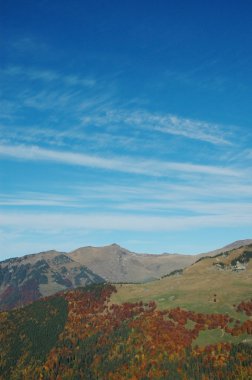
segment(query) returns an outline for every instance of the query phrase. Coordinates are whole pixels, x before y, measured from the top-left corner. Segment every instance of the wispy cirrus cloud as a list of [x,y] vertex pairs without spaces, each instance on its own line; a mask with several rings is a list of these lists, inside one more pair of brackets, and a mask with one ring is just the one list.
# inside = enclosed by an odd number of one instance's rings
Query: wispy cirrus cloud
[[70,207],[74,208],[77,207],[81,207],[78,201],[75,197],[71,196],[64,196],[60,194],[41,193],[35,192],[24,192],[18,193],[18,192],[13,195],[7,194],[0,194],[0,206],[9,207],[28,207],[32,206],[45,207],[65,207],[63,208]]
[[30,231],[34,230],[46,231],[55,229],[59,230],[68,229],[108,230],[111,229],[119,231],[121,230],[128,231],[171,231],[181,229],[212,227],[222,227],[242,225],[243,226],[251,226],[251,216],[247,214],[245,215],[211,215],[189,216],[155,216],[151,215],[121,214],[105,214],[101,213],[83,214],[72,213],[68,214],[60,213],[45,213],[47,212],[25,213],[5,212],[0,215],[0,226],[5,227],[29,229]]
[[43,81],[48,83],[53,82],[59,82],[62,84],[69,86],[88,87],[92,88],[96,85],[96,81],[94,78],[88,77],[79,76],[75,74],[69,74],[69,75],[55,71],[30,67],[14,66],[10,66],[1,70],[1,74],[7,76],[16,77],[20,77],[25,78],[32,81],[36,80],[39,81]]
[[[59,117],[59,112],[64,112],[66,122],[74,118],[78,122],[80,131],[89,128],[88,133],[91,137],[94,129],[100,129],[104,135],[111,135],[111,139],[117,137],[119,142],[125,143],[125,137],[130,138],[133,146],[138,134],[144,134],[145,142],[150,134],[160,141],[167,135],[203,142],[213,146],[228,148],[237,142],[236,126],[224,125],[174,114],[155,111],[151,112],[146,109],[140,109],[133,105],[129,107],[118,105],[118,94],[106,80],[98,84],[96,79],[71,73],[67,74],[58,72],[54,70],[17,66],[10,66],[0,71],[3,76],[12,78],[27,79],[25,83],[18,88],[15,95],[8,102],[13,114],[21,112],[22,117],[22,109],[32,109],[39,113],[52,110],[57,111],[56,115]],[[67,135],[74,134],[77,140],[75,128],[71,125]],[[38,82],[38,88],[34,89],[34,81]]]
[[[105,209],[109,206],[109,212],[129,212],[135,215],[143,214],[156,215],[163,215],[168,213],[168,217],[173,217],[178,211],[187,217],[189,215],[220,216],[243,217],[251,215],[252,209],[252,202],[213,202],[209,203],[206,201],[197,202],[189,201],[184,201],[179,197],[174,196],[172,200],[168,201],[160,200],[160,201],[148,199],[144,201],[139,199],[138,202],[126,200],[110,199],[109,205],[105,205],[101,208]],[[57,208],[70,209],[77,209],[86,212],[86,210],[96,209],[98,204],[94,203],[99,199],[104,201],[105,197],[96,198],[66,197],[62,200],[60,196],[46,196],[40,197],[35,194],[29,197],[21,196],[0,198],[0,206],[10,209],[10,207],[18,207],[21,211],[21,208],[34,207],[53,209]]]
[[146,181],[145,178],[140,179],[133,185],[108,184],[102,183],[102,186],[93,184],[77,186],[70,186],[66,184],[60,184],[59,188],[65,187],[65,196],[59,192],[45,193],[28,191],[11,194],[4,193],[0,194],[0,205],[7,207],[18,206],[18,207],[35,206],[43,207],[44,206],[55,207],[74,208],[78,207],[80,210],[91,209],[95,210],[98,207],[108,211],[129,211],[137,213],[158,213],[172,215],[176,214],[177,212],[186,214],[221,215],[241,215],[250,214],[252,210],[252,184],[246,183],[246,179],[241,178],[235,183],[228,177],[219,178],[215,182],[215,177],[209,176],[204,184],[200,179],[190,186],[186,183],[177,184],[169,183],[165,184],[155,179]]
[[115,126],[125,126],[131,129],[138,128],[159,132],[165,134],[169,134],[202,141],[216,145],[232,145],[231,139],[234,127],[224,127],[223,125],[187,118],[172,114],[152,113],[145,111],[125,111],[121,109],[109,109],[101,115],[88,115],[83,117],[82,121],[84,125],[93,124],[99,126],[109,125],[110,127]]
[[139,181],[133,185],[120,185],[116,184],[110,185],[103,183],[102,187],[95,185],[67,186],[68,191],[72,192],[79,197],[86,199],[90,202],[97,200],[126,202],[133,203],[137,201],[146,202],[158,202],[182,203],[190,201],[193,202],[200,200],[210,205],[217,202],[232,202],[236,203],[242,199],[247,202],[252,196],[252,185],[251,181],[247,181],[244,177],[239,178],[235,177],[235,183],[232,177],[219,177],[217,182],[211,175],[204,182],[201,178],[195,181],[175,184],[170,182],[164,184],[162,180],[157,183],[156,180],[150,181]]
[[170,176],[171,172],[177,172],[188,173],[223,176],[239,177],[242,175],[241,171],[231,168],[222,167],[207,165],[200,165],[188,163],[172,162],[154,160],[143,158],[122,157],[122,156],[105,157],[67,151],[52,150],[38,147],[39,146],[13,145],[0,145],[0,155],[17,159],[31,160],[36,162],[43,161],[58,163],[62,163],[70,165],[89,167],[126,173],[147,175],[151,176],[164,177]]
[[182,201],[178,202],[170,201],[171,202],[163,201],[158,202],[148,201],[144,202],[138,201],[139,202],[118,203],[114,208],[121,211],[125,211],[151,213],[160,213],[173,215],[179,211],[185,215],[200,215],[209,216],[218,215],[222,217],[225,216],[229,216],[234,217],[235,215],[239,217],[247,215],[247,216],[251,215],[252,209],[252,202],[213,202],[209,203],[206,201],[199,202],[187,201]]
[[155,129],[160,132],[165,133],[177,135],[218,145],[233,145],[226,137],[225,132],[221,131],[222,127],[215,124],[209,123],[202,121],[193,120],[171,115],[170,115],[161,120],[159,125]]
[[46,90],[42,90],[35,93],[27,93],[23,95],[23,103],[25,107],[32,108],[38,111],[38,112],[51,110],[53,109],[62,110],[66,110],[67,107],[73,107],[74,102],[79,98],[79,90],[65,91],[52,90],[50,91]]

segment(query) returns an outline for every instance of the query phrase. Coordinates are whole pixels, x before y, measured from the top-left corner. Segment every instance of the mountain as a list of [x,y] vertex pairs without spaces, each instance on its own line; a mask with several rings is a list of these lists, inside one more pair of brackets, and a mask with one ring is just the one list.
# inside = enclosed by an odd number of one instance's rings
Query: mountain
[[233,309],[233,305],[239,303],[241,299],[245,299],[252,298],[252,244],[238,248],[234,248],[228,251],[211,256],[200,257],[197,261],[183,270],[177,270],[158,280],[143,284],[129,284],[117,285],[117,293],[112,297],[114,303],[142,301],[144,302],[149,299],[155,300],[160,308],[174,307],[178,306],[200,312],[226,312],[235,316]]
[[12,307],[21,306],[35,300],[41,297],[50,295],[62,290],[90,284],[105,282],[102,277],[94,273],[88,268],[73,260],[65,253],[53,251],[43,252],[37,254],[27,255],[23,257],[10,259],[4,261],[0,263],[0,310],[14,308]]
[[99,282],[126,283],[134,283],[152,281],[160,278],[174,271],[180,270],[185,268],[196,262],[200,257],[213,255],[217,252],[225,252],[235,247],[249,244],[252,240],[245,240],[236,242],[221,249],[204,254],[196,255],[171,254],[167,253],[161,254],[142,254],[132,252],[115,244],[103,247],[88,247],[80,248],[69,253],[53,251],[44,252],[6,260],[0,263],[0,310],[21,306],[43,296],[47,296],[55,293],[59,291]]
[[68,257],[81,264],[86,266],[90,269],[104,278],[108,281],[113,283],[118,282],[144,282],[159,278],[175,270],[182,269],[190,265],[199,259],[200,257],[214,255],[221,252],[225,252],[237,247],[244,246],[252,243],[252,240],[240,240],[224,247],[218,250],[196,255],[174,254],[169,253],[157,254],[153,254],[135,253],[130,251],[115,244],[103,247],[86,247],[80,248],[69,253]]
[[143,254],[130,252],[130,251],[115,244],[103,247],[88,247],[80,248],[68,254],[68,257],[83,265],[84,265],[110,282],[143,282],[155,279],[178,268],[182,268],[192,263],[196,260],[196,256],[177,254]]
[[[42,290],[44,285],[48,285],[47,292],[51,291],[50,280],[58,290],[62,285],[63,290],[54,295],[45,297],[26,306],[8,311],[0,312],[0,336],[1,344],[0,367],[0,380],[30,379],[34,380],[79,379],[105,379],[109,380],[140,379],[224,379],[228,380],[241,379],[251,379],[252,331],[252,244],[201,258],[184,269],[175,270],[162,278],[150,282],[135,284],[96,284],[69,290],[54,279],[59,274],[63,280],[69,279],[76,287],[76,273],[84,273],[91,280],[95,274],[69,256],[83,254],[75,251],[69,254],[53,251],[7,260],[1,264],[5,267],[5,280],[9,275],[11,283],[26,283],[31,277],[39,282],[38,289]],[[112,254],[118,256],[123,255],[119,246],[112,245]],[[103,247],[103,252],[111,253],[111,248]],[[126,250],[125,255],[132,254]],[[97,250],[90,247],[86,250]],[[31,292],[32,287],[27,286]]]

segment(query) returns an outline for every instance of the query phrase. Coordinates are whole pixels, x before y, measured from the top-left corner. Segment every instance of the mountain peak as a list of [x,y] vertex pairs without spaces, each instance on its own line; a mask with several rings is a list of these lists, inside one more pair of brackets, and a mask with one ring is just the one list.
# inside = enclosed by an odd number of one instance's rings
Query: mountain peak
[[116,243],[113,243],[108,246],[119,248],[123,249],[122,248],[122,247]]

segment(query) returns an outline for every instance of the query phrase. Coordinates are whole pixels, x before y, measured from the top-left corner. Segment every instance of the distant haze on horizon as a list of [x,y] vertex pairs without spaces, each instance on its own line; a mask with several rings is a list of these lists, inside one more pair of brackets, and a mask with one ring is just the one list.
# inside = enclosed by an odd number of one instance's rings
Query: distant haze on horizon
[[82,246],[104,246],[114,242],[132,251],[152,253],[201,253],[219,248],[236,240],[249,239],[252,235],[252,106],[252,44],[251,3],[233,1],[178,1],[174,4],[163,0],[127,2],[89,0],[85,1],[12,0],[1,4],[1,18],[2,32],[0,62],[0,259],[53,249],[69,251]]

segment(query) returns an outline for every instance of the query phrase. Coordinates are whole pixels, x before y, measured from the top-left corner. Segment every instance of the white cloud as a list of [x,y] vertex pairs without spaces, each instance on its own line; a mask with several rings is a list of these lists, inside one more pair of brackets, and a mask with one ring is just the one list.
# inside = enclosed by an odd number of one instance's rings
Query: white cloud
[[156,232],[179,230],[194,228],[217,227],[231,227],[252,226],[251,215],[220,215],[184,216],[159,216],[114,214],[87,214],[83,215],[79,214],[49,213],[38,213],[34,214],[24,213],[6,213],[0,214],[0,227],[17,228],[27,229],[31,232],[32,230],[47,231],[70,229],[96,230],[135,231],[147,231]]
[[50,91],[44,90],[32,94],[26,93],[22,98],[23,103],[25,107],[33,108],[39,111],[54,109],[58,108],[63,110],[71,104],[78,98],[79,94],[78,90],[74,91],[60,91],[56,90]]
[[169,116],[162,121],[161,126],[157,126],[155,129],[161,132],[170,134],[179,135],[189,138],[203,141],[214,144],[221,145],[231,145],[231,142],[226,139],[218,130],[218,126],[214,124],[206,123],[205,122],[182,118],[177,116]]
[[81,198],[88,199],[89,201],[96,200],[124,202],[125,201],[132,203],[136,201],[159,202],[171,202],[175,204],[178,202],[181,204],[187,201],[202,201],[211,203],[216,202],[227,202],[232,203],[241,202],[241,200],[248,201],[252,198],[252,184],[244,184],[241,177],[233,183],[233,178],[226,177],[218,178],[217,182],[215,177],[208,177],[207,181],[201,181],[201,178],[194,183],[179,184],[165,183],[156,179],[147,182],[138,180],[134,185],[111,185],[107,184],[103,180],[102,186],[94,184],[92,185],[76,185],[72,186],[66,185],[67,190],[76,194]]
[[165,177],[170,176],[172,172],[179,173],[189,173],[205,175],[230,176],[240,177],[243,174],[239,171],[231,168],[220,167],[207,165],[200,165],[188,163],[169,162],[130,157],[114,156],[109,158],[86,154],[66,151],[58,151],[41,148],[37,146],[17,145],[0,145],[0,155],[17,159],[21,159],[35,161],[45,161],[80,166],[90,167],[127,173],[148,175],[150,176]]
[[[80,129],[83,133],[83,128],[90,127],[89,135],[92,135],[93,127],[102,127],[100,137],[101,140],[101,135],[107,136],[111,135],[111,139],[117,137],[118,143],[125,144],[126,138],[131,138],[131,142],[128,146],[136,146],[140,144],[137,138],[138,132],[148,132],[150,140],[154,138],[161,142],[164,134],[182,137],[188,139],[201,141],[217,146],[231,146],[234,139],[233,133],[237,129],[233,126],[225,126],[217,123],[207,122],[203,120],[196,120],[168,113],[154,112],[150,112],[146,110],[132,109],[128,109],[120,107],[116,108],[118,98],[109,83],[99,83],[92,77],[85,77],[74,74],[62,74],[56,71],[43,69],[31,68],[25,68],[21,66],[10,66],[0,71],[4,75],[14,77],[23,77],[27,78],[26,88],[30,88],[30,90],[19,92],[13,102],[16,108],[21,105],[25,107],[33,108],[39,112],[52,109],[63,112],[68,111],[67,121],[70,115],[81,124]],[[44,86],[39,90],[33,91],[30,81],[39,80]],[[145,145],[148,138],[147,133],[145,133]],[[71,134],[72,126],[67,131]],[[75,134],[75,138],[77,142],[79,137]],[[109,146],[109,138],[105,143]],[[83,134],[79,134],[80,138],[83,138]],[[53,86],[46,86],[51,83]],[[127,134],[124,133],[127,128]]]
[[23,207],[30,206],[36,206],[43,207],[47,206],[52,207],[73,207],[71,208],[80,207],[78,203],[76,198],[72,196],[63,196],[59,194],[51,194],[31,192],[27,192],[25,193],[16,193],[11,196],[8,194],[0,194],[0,206],[6,206],[4,207],[13,206]]
[[134,186],[107,185],[103,182],[96,185],[69,186],[68,184],[61,184],[60,188],[64,187],[65,194],[64,197],[61,193],[17,192],[11,195],[9,194],[0,194],[0,205],[7,207],[11,206],[24,207],[31,206],[48,207],[78,208],[81,210],[97,210],[97,204],[100,210],[119,211],[130,211],[136,213],[144,213],[168,215],[193,215],[197,214],[206,215],[242,215],[251,214],[252,210],[252,186],[240,184],[233,185],[229,181],[229,177],[222,178],[217,184],[209,177],[206,184],[196,183],[193,185],[177,185],[157,183],[157,179],[147,183],[138,179]]
[[114,208],[125,211],[129,210],[133,212],[139,211],[153,213],[158,212],[162,212],[163,214],[172,213],[173,215],[179,211],[185,213],[189,212],[194,214],[209,215],[220,215],[233,216],[235,215],[240,216],[251,215],[252,211],[252,203],[246,202],[238,202],[234,203],[226,202],[212,202],[204,201],[200,202],[188,201],[180,201],[179,202],[177,198],[177,202],[171,201],[170,202],[164,201],[155,202],[151,201],[141,202],[142,201],[134,202],[122,203],[118,203]]
[[155,131],[162,133],[180,136],[210,143],[216,145],[233,145],[229,139],[231,136],[231,130],[235,127],[224,127],[223,125],[181,117],[177,115],[167,114],[157,114],[144,111],[127,111],[120,109],[108,109],[101,115],[92,115],[84,116],[82,120],[84,124],[93,124],[99,126],[109,125],[110,126],[120,126],[125,125],[132,129],[139,128],[146,130]]

